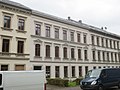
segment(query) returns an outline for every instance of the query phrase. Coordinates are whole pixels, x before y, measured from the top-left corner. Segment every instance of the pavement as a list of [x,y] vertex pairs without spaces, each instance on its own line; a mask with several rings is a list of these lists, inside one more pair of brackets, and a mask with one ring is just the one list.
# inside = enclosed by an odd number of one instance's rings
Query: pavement
[[80,86],[72,87],[62,87],[51,85],[47,85],[46,88],[46,90],[83,90],[79,88],[81,87]]
[[[62,87],[51,85],[47,85],[46,88],[46,90],[83,90],[79,87],[81,86],[71,87]],[[107,90],[120,90],[120,89],[116,89],[118,88],[117,87],[108,89]]]

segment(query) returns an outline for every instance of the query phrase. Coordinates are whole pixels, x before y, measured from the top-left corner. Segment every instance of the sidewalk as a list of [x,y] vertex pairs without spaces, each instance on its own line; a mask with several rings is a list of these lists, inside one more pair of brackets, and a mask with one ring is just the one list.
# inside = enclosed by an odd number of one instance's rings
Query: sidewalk
[[73,87],[62,87],[51,85],[47,85],[46,87],[48,88],[45,90],[81,90],[79,86]]

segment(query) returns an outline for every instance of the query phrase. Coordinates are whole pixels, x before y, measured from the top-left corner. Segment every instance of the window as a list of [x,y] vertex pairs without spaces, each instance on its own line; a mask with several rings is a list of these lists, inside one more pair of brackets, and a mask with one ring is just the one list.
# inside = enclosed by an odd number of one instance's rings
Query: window
[[100,51],[98,51],[98,61],[102,60],[101,59]]
[[81,42],[80,38],[81,40],[80,36],[80,33],[77,33],[77,42]]
[[85,74],[87,74],[88,70],[88,66],[85,66]]
[[71,41],[74,41],[74,32],[71,32]]
[[107,52],[107,61],[109,61],[109,52]]
[[8,65],[1,65],[1,71],[8,71]]
[[82,77],[82,66],[79,66],[79,77]]
[[23,19],[19,19],[18,22],[18,30],[24,30],[25,22],[25,20]]
[[67,40],[67,31],[65,30],[63,30],[63,40]]
[[55,46],[55,57],[58,58],[59,58],[59,47],[57,46]]
[[119,49],[119,41],[117,41],[117,49]]
[[75,58],[74,55],[74,48],[71,48],[71,58],[74,59]]
[[96,60],[96,56],[95,51],[92,51],[93,56],[93,60]]
[[35,47],[35,56],[40,56],[40,44],[36,44]]
[[50,45],[46,45],[46,57],[50,57]]
[[93,69],[96,69],[96,66],[94,66]]
[[5,14],[4,19],[4,28],[10,28],[11,21],[11,17],[10,16],[6,16]]
[[84,50],[84,59],[87,60],[88,59],[87,54],[87,50]]
[[103,50],[103,61],[105,61],[105,52]]
[[113,52],[111,52],[111,61],[113,62],[114,61],[113,58]]
[[75,77],[75,66],[72,66],[72,77]]
[[9,39],[3,39],[2,48],[2,52],[9,52]]
[[67,48],[65,47],[63,48],[63,52],[64,56],[63,54],[64,58],[67,58]]
[[115,60],[117,63],[117,53],[115,53]]
[[50,66],[46,66],[46,78],[50,78],[51,72],[50,68],[52,68]]
[[34,66],[34,70],[42,70],[42,66]]
[[108,47],[108,39],[106,39],[106,47]]
[[118,53],[118,59],[120,63],[120,53]]
[[23,52],[24,50],[24,41],[18,41],[17,53],[25,53]]
[[40,24],[36,24],[35,27],[35,35],[41,35],[41,25]]
[[99,47],[99,37],[97,37],[97,44]]
[[101,38],[102,43],[102,47],[104,47],[104,38]]
[[112,48],[112,40],[110,40],[110,48]]
[[25,70],[25,65],[15,65],[15,71],[18,71]]
[[81,56],[81,49],[78,49],[78,59],[82,59]]
[[94,40],[94,36],[91,36],[92,45],[96,44],[95,43]]
[[84,43],[87,43],[87,35],[85,33],[83,36],[84,41],[83,39]]
[[55,77],[59,78],[60,76],[60,71],[59,68],[60,70],[59,66],[55,66]]
[[113,41],[114,45],[114,49],[116,49],[116,41]]
[[64,76],[65,78],[68,77],[68,66],[64,66]]
[[46,26],[46,37],[50,37],[50,26]]
[[57,28],[55,28],[55,38],[58,39],[59,39],[59,29]]

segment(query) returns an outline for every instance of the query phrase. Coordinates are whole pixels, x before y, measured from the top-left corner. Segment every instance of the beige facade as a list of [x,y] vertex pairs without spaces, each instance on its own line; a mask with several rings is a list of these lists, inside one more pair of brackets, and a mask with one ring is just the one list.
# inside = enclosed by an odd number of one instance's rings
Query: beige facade
[[[17,7],[12,5],[7,2],[1,1],[0,4],[0,70],[25,70],[29,69],[29,60],[30,56],[29,45],[29,38],[28,38],[30,34],[29,32],[30,28],[30,23],[29,23],[31,19],[30,20],[31,11],[26,9],[26,10],[22,8]],[[23,29],[19,28],[18,24],[20,20],[23,20],[24,22],[24,27]],[[22,43],[23,47],[19,45],[18,44],[18,43]],[[18,49],[19,47],[19,51]],[[19,66],[19,69],[18,68]]]
[[[1,32],[0,37],[0,65],[8,65],[8,70],[24,70],[22,69],[29,70],[38,70],[42,69],[46,71],[46,77],[55,78],[57,77],[62,78],[70,78],[72,79],[80,77],[85,75],[88,70],[95,68],[120,68],[120,52],[119,54],[120,46],[120,36],[114,34],[106,31],[102,29],[87,25],[79,21],[79,22],[73,20],[69,18],[67,20],[36,11],[25,7],[23,8],[11,5],[9,9],[2,6],[4,4],[0,4],[0,20],[2,20],[0,23],[1,26],[0,31]],[[10,28],[8,29],[4,28],[4,16],[6,15],[11,17],[11,19]],[[3,52],[3,39],[9,39],[9,52]],[[24,45],[24,51],[25,52],[19,51],[23,53],[19,53],[18,48],[18,41],[23,41]],[[25,26],[23,31],[17,29],[22,29],[22,27],[17,27],[23,25],[18,23],[19,19],[20,21],[19,23],[23,23],[23,21],[25,22],[24,26]],[[24,11],[18,11],[20,10],[18,9],[22,10]]]
[[[119,68],[120,66],[120,56],[119,52],[120,46],[120,37],[117,35],[115,35],[104,30],[89,25],[83,24],[85,23],[75,21],[70,19],[66,20],[49,15],[40,12],[34,11],[33,10],[32,16],[32,20],[33,24],[32,25],[33,28],[31,37],[32,39],[32,47],[34,47],[30,55],[31,55],[30,61],[33,68],[34,69],[36,69],[36,67],[40,67],[42,69],[46,70],[48,77],[54,78],[56,77],[65,78],[69,77],[74,79],[85,75],[88,70],[95,68]],[[36,44],[41,46],[40,47],[40,53],[38,56],[35,54],[37,50],[34,48],[36,48]],[[48,58],[46,52],[48,45],[50,48],[50,54]],[[67,56],[65,59],[64,47],[68,48],[67,49]],[[36,29],[36,24],[40,24],[40,29]],[[40,30],[40,34],[36,34],[36,30]],[[65,38],[64,31],[66,31],[66,40]],[[58,57],[55,53],[59,53]],[[49,32],[47,32],[48,30],[47,25],[49,28]],[[56,49],[57,46],[60,49]],[[47,36],[48,33],[51,34]]]

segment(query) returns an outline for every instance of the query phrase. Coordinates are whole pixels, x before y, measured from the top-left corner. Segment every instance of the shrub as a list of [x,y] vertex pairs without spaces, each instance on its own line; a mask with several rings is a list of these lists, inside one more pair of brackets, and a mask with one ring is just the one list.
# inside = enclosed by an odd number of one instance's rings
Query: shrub
[[68,82],[68,86],[71,87],[72,87],[76,86],[76,82]]
[[76,82],[76,85],[79,85],[81,80],[84,79],[81,77],[82,78],[78,78],[73,81]]
[[68,82],[69,80],[62,79],[58,78],[52,79],[48,78],[50,79],[47,79],[47,83],[51,85],[55,85],[59,86],[68,87]]

